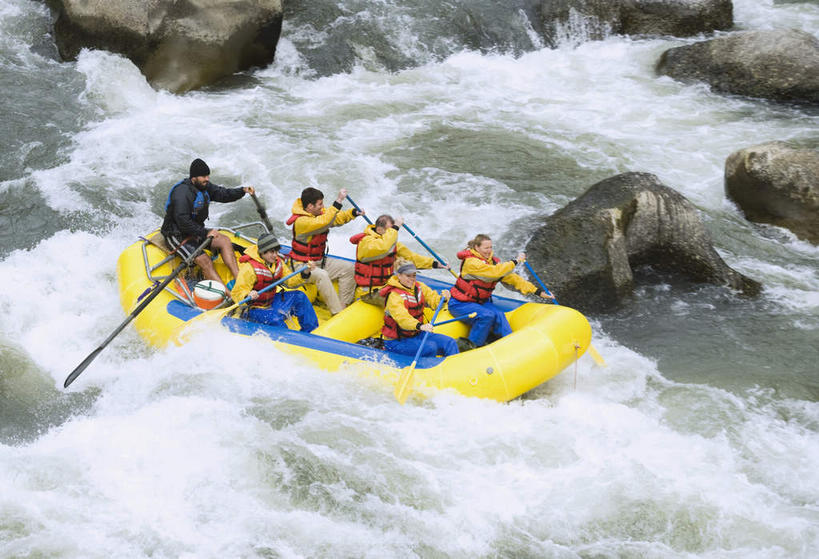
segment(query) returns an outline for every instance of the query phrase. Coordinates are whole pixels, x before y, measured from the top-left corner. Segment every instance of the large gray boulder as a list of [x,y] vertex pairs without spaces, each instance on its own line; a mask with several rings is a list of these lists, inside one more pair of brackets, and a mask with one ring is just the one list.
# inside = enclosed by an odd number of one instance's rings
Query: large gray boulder
[[819,150],[793,148],[782,142],[770,142],[739,150],[733,153],[727,158],[725,166],[725,189],[728,196],[735,201],[748,219],[756,222],[767,223],[788,228],[800,238],[819,245]]
[[773,30],[744,32],[667,50],[662,54],[657,66],[658,72],[683,81],[705,81],[716,91],[781,101],[789,101],[813,104],[819,103],[819,41],[811,34],[797,30]]
[[82,48],[95,48],[122,54],[134,62],[154,87],[181,92],[207,85],[221,78],[251,67],[267,65],[273,60],[282,24],[282,0],[96,0],[48,0],[57,13],[55,33],[58,50],[64,59],[74,59]]
[[555,24],[567,25],[576,24],[580,20],[591,38],[600,38],[607,33],[637,35],[672,35],[681,37],[729,29],[733,26],[733,5],[731,0],[541,0],[541,14],[545,29],[555,31]]
[[536,231],[526,248],[527,255],[536,272],[551,286],[560,303],[589,312],[598,312],[613,309],[632,292],[634,286],[633,267],[648,265],[659,271],[675,273],[694,282],[707,282],[728,286],[749,295],[758,294],[761,284],[731,269],[714,250],[709,233],[704,226],[695,207],[679,193],[660,183],[656,175],[645,173],[625,173],[602,181],[592,186],[581,196],[547,218],[544,225]]

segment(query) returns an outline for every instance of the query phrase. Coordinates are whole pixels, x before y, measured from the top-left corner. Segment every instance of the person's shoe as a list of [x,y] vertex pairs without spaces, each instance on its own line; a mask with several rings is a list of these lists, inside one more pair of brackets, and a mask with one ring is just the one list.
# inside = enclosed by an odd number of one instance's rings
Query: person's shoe
[[477,347],[472,341],[465,337],[459,337],[456,341],[460,353],[474,349]]

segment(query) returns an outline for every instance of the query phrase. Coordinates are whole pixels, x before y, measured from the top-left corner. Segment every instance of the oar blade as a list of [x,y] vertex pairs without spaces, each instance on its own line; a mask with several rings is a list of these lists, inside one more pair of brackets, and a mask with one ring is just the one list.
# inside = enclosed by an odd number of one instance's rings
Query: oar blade
[[394,395],[397,401],[402,405],[405,403],[408,396],[411,391],[411,386],[414,375],[414,370],[416,363],[414,360],[410,367],[403,370],[395,388]]
[[78,365],[66,378],[64,382],[64,388],[67,388],[88,366],[104,348],[104,346],[100,346],[85,358],[85,360]]
[[599,367],[606,367],[606,363],[598,351],[591,345],[588,346],[588,352]]

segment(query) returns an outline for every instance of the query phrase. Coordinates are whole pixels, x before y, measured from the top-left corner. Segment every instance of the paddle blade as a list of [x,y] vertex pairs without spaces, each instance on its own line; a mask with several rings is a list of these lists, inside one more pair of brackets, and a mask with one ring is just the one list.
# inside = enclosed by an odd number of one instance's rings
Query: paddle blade
[[400,404],[403,405],[411,391],[414,374],[414,370],[416,363],[414,360],[412,364],[409,368],[403,370],[396,386],[394,393],[395,397]]
[[589,345],[588,350],[589,353],[592,357],[596,364],[600,367],[606,367],[606,363],[602,357],[596,349],[591,345]]
[[64,382],[64,388],[67,388],[88,366],[104,348],[104,346],[100,346],[85,358],[85,360],[78,365],[66,378]]

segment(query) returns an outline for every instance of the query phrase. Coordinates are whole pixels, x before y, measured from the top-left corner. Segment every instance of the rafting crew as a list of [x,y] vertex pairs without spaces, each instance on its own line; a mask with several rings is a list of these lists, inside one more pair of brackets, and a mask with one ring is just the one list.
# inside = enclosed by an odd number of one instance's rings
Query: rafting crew
[[[263,293],[258,293],[278,280],[293,272],[279,253],[280,244],[274,235],[266,233],[259,237],[255,246],[248,247],[239,259],[239,271],[231,293],[232,300],[237,303],[250,296],[251,301],[245,317],[251,321],[277,326],[286,327],[285,320],[294,315],[298,320],[301,331],[310,332],[318,326],[318,318],[307,295],[300,290],[286,290],[279,286]],[[283,283],[289,287],[297,287],[309,279],[316,266],[315,262],[308,262],[309,269],[303,271]]]
[[[316,284],[319,294],[334,316],[352,302],[355,289],[354,264],[348,261],[334,258],[327,258],[327,246],[328,230],[346,224],[366,212],[356,209],[342,210],[342,204],[347,194],[347,189],[341,189],[334,203],[329,207],[324,207],[324,194],[313,186],[304,189],[292,206],[292,214],[285,223],[292,228],[293,239],[289,256],[293,265],[314,262],[316,266],[307,282]],[[338,281],[338,294],[332,283],[333,279]]]
[[355,299],[363,298],[370,301],[393,275],[396,258],[412,262],[419,269],[440,268],[440,264],[433,258],[417,254],[398,241],[398,234],[403,222],[402,216],[396,219],[389,215],[383,214],[377,218],[373,224],[367,225],[363,232],[350,237],[350,242],[356,246],[355,279],[356,286]]
[[408,355],[415,355],[423,338],[419,333],[429,332],[420,356],[453,355],[459,352],[457,342],[450,336],[434,333],[432,324],[428,323],[424,315],[424,307],[436,309],[442,297],[450,301],[450,291],[444,290],[440,295],[426,285],[416,280],[417,270],[416,265],[409,261],[401,261],[396,268],[396,272],[379,292],[386,301],[383,327],[381,332],[385,350]]
[[[189,167],[189,177],[178,182],[172,186],[165,204],[165,216],[160,230],[167,244],[183,258],[188,259],[208,236],[212,238],[210,249],[219,252],[234,278],[238,275],[238,266],[231,241],[227,236],[214,229],[209,230],[203,225],[208,216],[209,205],[211,201],[227,203],[238,200],[246,194],[255,194],[253,187],[226,188],[209,182],[210,168],[202,159],[196,158]],[[210,255],[204,252],[193,260],[201,269],[205,278],[223,282],[214,267]]]
[[[522,252],[513,260],[502,262],[494,255],[492,239],[487,235],[480,234],[467,243],[467,248],[456,255],[461,261],[460,273],[451,291],[451,298],[448,303],[448,310],[455,317],[465,317],[473,312],[477,315],[470,321],[471,329],[468,338],[459,338],[458,343],[462,351],[485,345],[491,333],[498,338],[511,334],[512,330],[503,311],[491,302],[492,294],[498,282],[502,282],[524,295],[537,293],[539,288],[513,272],[515,267],[525,261],[526,255]],[[538,296],[544,299],[550,300],[555,298],[544,291],[539,291]]]

